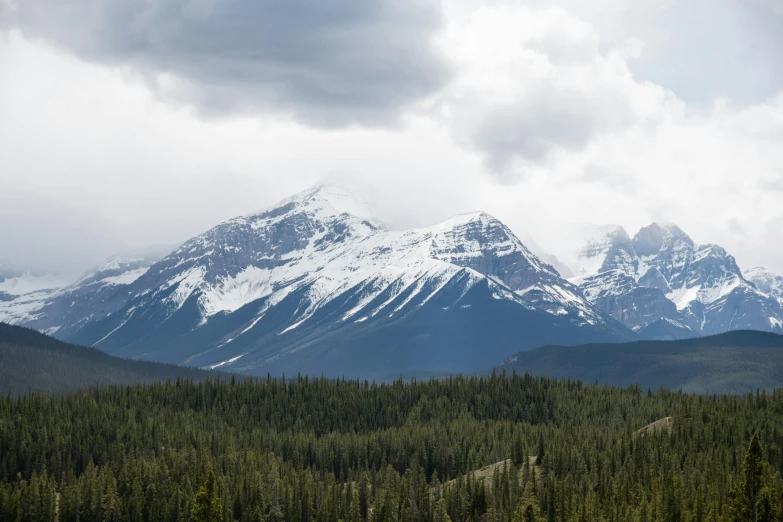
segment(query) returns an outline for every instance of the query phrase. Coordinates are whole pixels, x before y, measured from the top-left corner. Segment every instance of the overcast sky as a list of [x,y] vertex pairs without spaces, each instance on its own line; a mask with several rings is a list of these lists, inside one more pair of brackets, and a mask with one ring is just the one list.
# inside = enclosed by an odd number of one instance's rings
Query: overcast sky
[[571,246],[561,230],[573,223],[618,223],[632,233],[655,219],[676,222],[698,242],[721,244],[746,268],[759,264],[783,274],[783,6],[778,0],[580,0],[546,1],[401,0],[0,0],[0,257],[18,267],[75,274],[117,251],[134,252],[152,245],[174,245],[226,219],[257,210],[323,179],[354,187],[372,202],[380,218],[394,228],[428,224],[462,211],[485,210],[557,255]]

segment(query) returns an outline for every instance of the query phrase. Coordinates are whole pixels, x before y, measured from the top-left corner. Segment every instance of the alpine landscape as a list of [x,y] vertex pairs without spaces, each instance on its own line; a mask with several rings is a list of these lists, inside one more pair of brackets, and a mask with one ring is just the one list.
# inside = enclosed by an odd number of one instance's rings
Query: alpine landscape
[[783,11],[771,0],[659,1],[399,0],[311,2],[304,0],[0,0],[0,522],[337,522],[783,522],[783,148]]

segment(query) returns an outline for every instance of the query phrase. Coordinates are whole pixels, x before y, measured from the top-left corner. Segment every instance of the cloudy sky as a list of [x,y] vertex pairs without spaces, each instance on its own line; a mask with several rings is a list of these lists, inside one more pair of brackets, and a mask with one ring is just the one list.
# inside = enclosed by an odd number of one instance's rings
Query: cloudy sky
[[394,228],[428,224],[462,211],[486,210],[557,255],[572,246],[565,231],[573,223],[619,223],[631,233],[654,220],[674,221],[700,243],[718,243],[733,253],[742,267],[761,265],[783,273],[783,9],[779,0],[565,0],[561,1],[385,0],[0,0],[0,257],[17,266],[76,274],[109,254],[177,243],[235,215],[248,214],[323,179],[352,187],[373,202],[379,218]]

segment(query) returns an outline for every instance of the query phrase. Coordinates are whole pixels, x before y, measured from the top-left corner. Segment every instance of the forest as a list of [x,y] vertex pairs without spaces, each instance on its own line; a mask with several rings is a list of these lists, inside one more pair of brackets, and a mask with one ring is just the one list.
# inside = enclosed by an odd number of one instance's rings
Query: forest
[[494,373],[484,377],[460,377],[379,384],[364,381],[302,377],[273,379],[210,378],[199,382],[183,379],[156,384],[97,387],[56,396],[40,392],[0,397],[0,521],[272,521],[594,521],[687,522],[716,521],[783,521],[783,389],[741,395],[697,395],[631,386],[623,388],[523,375]]

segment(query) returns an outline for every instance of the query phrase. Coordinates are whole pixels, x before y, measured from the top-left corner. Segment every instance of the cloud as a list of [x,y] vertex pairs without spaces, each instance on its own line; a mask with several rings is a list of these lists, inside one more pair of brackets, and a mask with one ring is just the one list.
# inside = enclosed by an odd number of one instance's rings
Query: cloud
[[[631,38],[645,42],[643,55],[628,66],[638,79],[664,85],[688,104],[709,107],[715,97],[723,97],[739,104],[756,104],[774,96],[783,84],[783,33],[780,29],[783,3],[779,0],[560,0],[558,4],[570,14],[592,25],[601,37],[601,48],[605,51],[616,47]],[[526,0],[526,5],[551,6],[550,0]]]
[[[280,87],[286,102],[270,108],[273,98],[235,99],[253,106],[247,111],[203,103],[200,110],[235,111],[240,115],[218,119],[199,118],[179,103],[223,91],[246,95],[244,88],[234,91],[236,80],[186,78],[169,67],[145,65],[150,51],[92,56],[52,37],[34,38],[31,27],[0,39],[0,232],[0,253],[41,267],[85,269],[117,249],[132,250],[156,243],[177,243],[229,218],[258,210],[331,174],[358,185],[376,205],[378,216],[395,228],[429,224],[459,212],[487,210],[523,236],[528,231],[542,247],[557,255],[567,241],[561,227],[575,222],[622,223],[630,233],[654,220],[675,221],[698,242],[722,244],[745,267],[759,264],[783,273],[783,207],[781,199],[783,95],[773,95],[747,105],[730,98],[704,104],[688,104],[663,84],[638,73],[639,64],[670,59],[644,28],[627,34],[601,25],[622,26],[628,19],[616,14],[626,8],[633,19],[628,27],[639,27],[654,2],[629,3],[606,0],[563,0],[563,8],[487,7],[448,22],[432,55],[445,54],[455,73],[451,80],[431,91],[420,105],[410,100],[391,112],[369,107],[374,119],[359,120],[363,107],[326,103],[312,113],[330,124],[389,122],[412,103],[398,126],[318,128],[297,113],[316,101],[296,98],[281,85],[259,84],[258,90]],[[144,69],[156,84],[128,81],[128,71]],[[78,23],[90,43],[105,38],[86,31],[100,26],[87,19]],[[671,53],[689,54],[680,35],[673,35]],[[732,59],[726,62],[731,74],[743,78],[746,70]],[[743,82],[763,79],[752,66]],[[648,31],[657,30],[657,17],[651,11]],[[189,9],[208,14],[209,2]],[[228,53],[218,63],[240,63]],[[701,62],[692,59],[687,65],[698,73]],[[346,114],[328,119],[332,106]],[[294,61],[303,70],[322,67]],[[192,56],[202,59],[206,53],[191,49]],[[591,8],[603,2],[607,10]]]
[[140,74],[161,97],[195,106],[202,114],[215,115],[277,112],[314,126],[329,127],[351,124],[380,125],[395,121],[404,108],[437,90],[449,79],[449,65],[433,41],[443,22],[439,3],[432,0],[164,0],[153,2],[137,0],[27,0],[10,4],[5,0],[6,8],[0,11],[0,27],[19,27],[25,35],[50,41],[85,60],[112,66],[125,66]]
[[600,39],[591,26],[558,8],[542,9],[486,7],[477,10],[465,25],[450,27],[445,39],[446,45],[454,49],[461,76],[442,98],[440,109],[458,143],[482,155],[488,168],[502,181],[514,181],[524,177],[526,171],[538,165],[547,165],[564,153],[581,151],[600,135],[622,131],[634,125],[645,125],[659,117],[658,109],[669,94],[658,86],[636,82],[625,61],[639,53],[639,42],[630,41],[624,47],[608,52],[600,51]]

